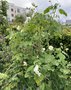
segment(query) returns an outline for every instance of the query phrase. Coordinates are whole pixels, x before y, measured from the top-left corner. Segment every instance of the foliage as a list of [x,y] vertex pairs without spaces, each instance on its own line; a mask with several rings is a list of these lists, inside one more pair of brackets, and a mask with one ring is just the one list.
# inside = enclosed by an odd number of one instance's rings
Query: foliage
[[63,9],[59,9],[60,14],[65,14],[63,15],[67,16],[67,14]]
[[6,29],[8,26],[8,22],[3,15],[0,15],[0,33],[5,34],[7,34]]
[[53,6],[50,6],[44,10],[44,12],[45,14],[49,12],[49,11],[53,9]]
[[[14,31],[12,35],[11,35],[11,32],[10,35],[6,37],[9,38],[10,42],[9,41],[9,46],[11,50],[11,54],[12,56],[10,62],[4,71],[4,79],[1,79],[1,90],[24,90],[22,89],[31,90],[63,90],[67,88],[70,82],[69,80],[71,80],[70,77],[71,72],[70,71],[71,63],[67,61],[66,56],[67,54],[63,51],[61,47],[52,46],[52,44],[50,44],[51,36],[49,35],[53,33],[52,37],[56,33],[60,31],[61,31],[62,28],[61,28],[59,23],[49,17],[48,16],[46,20],[46,15],[40,14],[36,13],[33,18],[26,24],[24,26],[21,30],[17,31]],[[7,74],[7,78],[5,78],[6,76]],[[11,36],[11,38],[9,37]],[[60,27],[57,27],[58,26]]]
[[56,14],[58,10],[59,13],[64,15],[67,16],[67,13],[62,9],[61,9],[59,4],[55,3],[55,4],[50,6],[44,10],[44,14],[49,13],[51,10],[54,18],[54,16],[58,16]]
[[[53,45],[53,46],[58,48],[59,47],[61,46],[63,51],[64,51],[69,55],[65,57],[67,57],[70,62],[71,60],[71,32],[70,28],[68,28],[64,27],[62,31],[57,33],[57,31],[51,38],[50,36],[50,40],[49,43]],[[62,46],[59,44],[62,43]]]
[[[5,18],[1,14],[0,29],[0,90],[70,90],[71,88],[71,66],[70,55],[71,51],[70,38],[70,33],[66,30],[65,29],[61,24],[54,19],[51,15],[43,14],[36,13],[31,19],[28,23],[22,24],[23,22],[23,18],[25,22],[25,18],[23,16],[16,19],[18,24],[9,25],[5,23],[7,22]],[[51,6],[47,8],[44,12],[46,13],[53,9],[55,15],[55,11],[57,10],[58,4],[55,4],[55,5],[51,7]],[[61,9],[60,13],[66,15],[66,13]],[[68,34],[66,33],[68,32]],[[34,7],[34,4],[33,5]],[[20,22],[22,23],[19,23]]]
[[15,22],[18,23],[24,23],[26,20],[26,16],[24,15],[25,16],[21,15],[17,15],[15,18]]
[[[6,7],[7,2],[2,0],[0,1],[1,5],[0,8],[2,11],[2,13],[0,13],[0,72],[2,73],[5,67],[6,67],[6,63],[8,59],[8,54],[9,56],[7,44],[8,43],[6,37],[8,34],[9,33],[5,30],[8,28],[8,24],[9,25],[7,20],[6,19],[6,15],[7,11],[6,13],[7,9],[7,5]],[[0,77],[4,74],[1,75],[0,73],[1,76]],[[3,10],[3,8],[4,8],[4,9]]]
[[33,13],[34,13],[33,9],[29,8],[28,12],[27,10],[26,13],[26,17],[32,17]]
[[5,16],[7,16],[7,14],[8,4],[6,0],[1,0],[0,3],[0,12],[1,10],[0,14],[1,14]]

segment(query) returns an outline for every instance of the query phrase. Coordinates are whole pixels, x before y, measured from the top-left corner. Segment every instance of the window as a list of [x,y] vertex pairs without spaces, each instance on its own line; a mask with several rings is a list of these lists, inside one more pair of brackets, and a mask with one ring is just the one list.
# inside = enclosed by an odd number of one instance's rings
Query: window
[[14,14],[11,14],[12,17],[14,17]]
[[15,12],[16,14],[16,9]]
[[20,13],[20,9],[17,9],[17,12]]
[[12,19],[12,23],[14,20],[15,19]]
[[13,12],[14,11],[11,7],[11,11]]

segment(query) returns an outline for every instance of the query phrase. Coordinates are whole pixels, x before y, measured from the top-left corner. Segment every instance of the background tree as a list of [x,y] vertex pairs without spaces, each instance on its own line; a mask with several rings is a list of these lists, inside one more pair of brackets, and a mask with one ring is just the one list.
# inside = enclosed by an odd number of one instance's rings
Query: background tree
[[1,0],[0,3],[1,3],[0,8],[0,12],[1,10],[0,14],[4,15],[2,16],[7,16],[7,14],[8,4],[6,0]]
[[27,17],[31,17],[33,15],[34,11],[34,10],[30,8],[28,9],[30,10],[26,11],[26,15]]
[[20,23],[24,23],[26,20],[26,15],[18,15],[15,17],[15,21],[13,22]]
[[[3,72],[4,69],[4,64],[6,64],[6,61],[7,59],[5,59],[7,55],[6,55],[6,52],[7,52],[7,46],[6,46],[7,45],[7,40],[6,37],[8,33],[7,33],[7,30],[6,29],[7,29],[9,24],[8,24],[8,21],[6,20],[6,17],[7,17],[7,9],[8,9],[8,4],[7,1],[3,0],[0,1],[0,72]],[[4,55],[5,55],[5,56]],[[4,57],[3,57],[4,56]]]

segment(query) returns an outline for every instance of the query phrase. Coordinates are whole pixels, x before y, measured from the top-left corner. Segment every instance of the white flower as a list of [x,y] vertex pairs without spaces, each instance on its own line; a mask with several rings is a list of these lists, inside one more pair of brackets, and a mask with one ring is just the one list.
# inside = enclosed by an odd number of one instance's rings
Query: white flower
[[38,54],[37,57],[38,58],[39,58]]
[[20,26],[17,26],[17,29],[20,30]]
[[23,32],[23,29],[21,29],[21,32]]
[[67,51],[70,49],[68,48],[64,49]]
[[51,52],[53,50],[53,46],[49,46],[48,50],[49,49]]
[[61,47],[63,44],[64,43],[60,43]]
[[60,47],[63,49],[63,46]]
[[45,50],[45,48],[42,48],[42,52],[46,51]]
[[34,68],[34,71],[39,77],[41,74],[38,69],[39,69],[39,66],[37,64]]
[[27,62],[23,61],[25,62],[23,62],[24,66],[27,66]]

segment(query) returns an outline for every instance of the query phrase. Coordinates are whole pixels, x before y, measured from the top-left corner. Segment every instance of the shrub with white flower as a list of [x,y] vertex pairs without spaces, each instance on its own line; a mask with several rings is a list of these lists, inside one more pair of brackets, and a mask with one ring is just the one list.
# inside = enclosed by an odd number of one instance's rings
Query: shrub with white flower
[[39,77],[41,74],[38,69],[39,69],[39,66],[37,64],[34,68],[34,71]]
[[51,52],[53,50],[53,46],[49,46],[48,48]]

